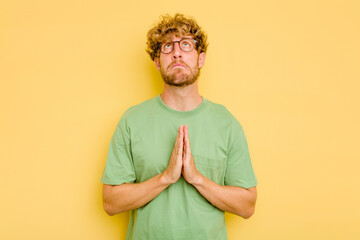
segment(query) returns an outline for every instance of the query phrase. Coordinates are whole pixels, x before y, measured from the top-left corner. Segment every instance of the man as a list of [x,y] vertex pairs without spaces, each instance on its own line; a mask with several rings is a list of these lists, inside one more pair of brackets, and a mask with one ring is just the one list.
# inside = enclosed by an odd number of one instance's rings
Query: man
[[120,119],[110,144],[107,161],[101,180],[104,184],[103,189],[104,210],[110,215],[131,210],[127,239],[158,240],[184,239],[188,240],[215,239],[227,239],[227,235],[224,214],[225,210],[248,219],[253,214],[255,206],[257,181],[253,171],[244,131],[239,123],[224,106],[212,102],[199,95],[197,78],[204,64],[208,38],[195,21],[180,14],[173,16],[164,16],[158,25],[148,32],[147,50],[165,82],[163,93],[149,100],[128,109]]

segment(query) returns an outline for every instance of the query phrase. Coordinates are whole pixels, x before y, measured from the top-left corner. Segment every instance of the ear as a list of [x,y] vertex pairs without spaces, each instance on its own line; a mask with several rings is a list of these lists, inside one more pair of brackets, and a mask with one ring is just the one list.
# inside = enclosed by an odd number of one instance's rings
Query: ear
[[203,53],[200,53],[198,60],[199,68],[202,68],[204,65],[206,56],[205,52],[201,52]]
[[161,68],[160,67],[160,62],[159,58],[154,58],[154,62],[156,67],[159,72]]

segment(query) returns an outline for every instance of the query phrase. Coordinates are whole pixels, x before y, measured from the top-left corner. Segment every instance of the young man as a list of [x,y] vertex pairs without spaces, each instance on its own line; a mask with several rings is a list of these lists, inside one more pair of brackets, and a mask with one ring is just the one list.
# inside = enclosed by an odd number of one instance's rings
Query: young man
[[205,239],[227,239],[227,235],[224,214],[225,210],[248,219],[253,214],[257,195],[256,189],[257,181],[253,171],[246,139],[241,125],[224,106],[212,102],[199,95],[197,80],[201,69],[204,65],[207,45],[207,37],[195,21],[177,13],[174,17],[164,16],[159,24],[148,32],[148,52],[165,83],[163,93],[149,100],[128,109],[120,119],[110,144],[107,161],[101,180],[104,184],[103,191],[104,210],[111,216],[121,212],[131,210],[127,239],[169,240],[174,239],[198,240]]

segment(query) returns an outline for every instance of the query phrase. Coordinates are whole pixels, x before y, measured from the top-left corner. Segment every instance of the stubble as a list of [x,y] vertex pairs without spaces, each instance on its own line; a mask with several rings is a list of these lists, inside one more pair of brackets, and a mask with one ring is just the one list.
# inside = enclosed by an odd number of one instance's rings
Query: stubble
[[[166,73],[162,68],[161,71],[161,75],[165,83],[171,86],[182,87],[188,86],[196,82],[200,74],[198,63],[194,69],[191,69],[187,64],[183,62],[178,62],[186,66],[187,70],[190,70],[190,72],[186,71],[185,69],[179,68],[172,70],[171,73]],[[173,63],[169,65],[168,70],[173,64],[175,63]]]

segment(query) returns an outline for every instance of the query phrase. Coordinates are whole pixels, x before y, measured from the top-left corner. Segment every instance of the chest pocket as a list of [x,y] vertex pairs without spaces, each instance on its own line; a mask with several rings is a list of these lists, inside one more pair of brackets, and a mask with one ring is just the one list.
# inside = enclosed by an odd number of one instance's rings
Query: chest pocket
[[193,155],[196,167],[201,174],[205,176],[209,179],[221,185],[224,185],[225,170],[226,164],[226,158],[220,159],[222,158],[216,159],[214,159],[197,155]]
[[[214,159],[198,155],[193,155],[196,167],[199,172],[206,177],[217,184],[224,185],[224,181],[226,168],[226,158],[224,158]],[[198,191],[195,187],[189,184],[188,186],[189,194],[193,199],[195,201],[203,205],[204,204],[210,204]]]

